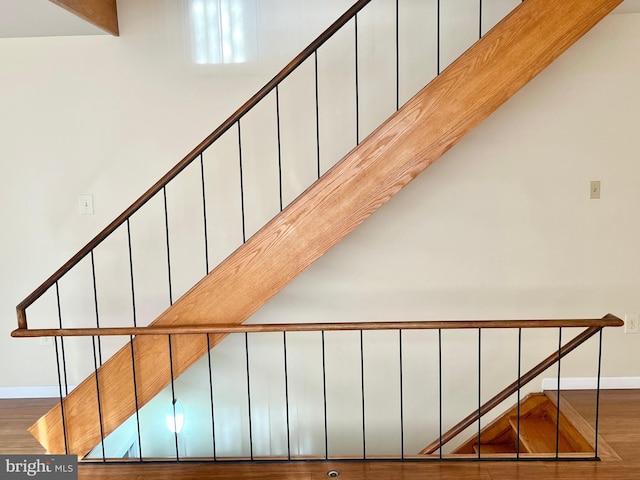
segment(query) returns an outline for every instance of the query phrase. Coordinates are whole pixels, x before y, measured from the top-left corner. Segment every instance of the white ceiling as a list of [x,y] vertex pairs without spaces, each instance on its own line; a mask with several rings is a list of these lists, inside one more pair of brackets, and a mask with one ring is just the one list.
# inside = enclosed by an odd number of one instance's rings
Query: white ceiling
[[[63,9],[55,5],[48,0],[0,0],[0,38],[21,37],[64,36],[89,35],[106,35],[106,33]],[[613,13],[640,13],[640,0],[627,0]]]

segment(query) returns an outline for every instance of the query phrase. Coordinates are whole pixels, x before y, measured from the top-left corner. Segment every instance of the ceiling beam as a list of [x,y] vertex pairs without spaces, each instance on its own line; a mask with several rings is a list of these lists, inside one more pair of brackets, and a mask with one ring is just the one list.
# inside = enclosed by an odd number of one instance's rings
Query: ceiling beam
[[49,0],[53,3],[76,15],[112,35],[119,36],[117,9],[116,0]]

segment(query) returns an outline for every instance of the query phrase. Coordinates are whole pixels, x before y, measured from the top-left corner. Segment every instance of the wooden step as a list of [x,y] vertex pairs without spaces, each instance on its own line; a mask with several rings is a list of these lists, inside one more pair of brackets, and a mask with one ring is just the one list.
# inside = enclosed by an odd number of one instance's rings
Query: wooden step
[[[520,442],[529,453],[551,453],[556,452],[556,440],[557,436],[559,445],[558,450],[559,453],[569,453],[575,451],[571,444],[564,436],[562,430],[557,434],[557,430],[555,422],[547,416],[542,417],[520,418]],[[513,417],[508,420],[516,433],[518,431],[517,418]]]
[[[481,444],[480,453],[482,455],[500,454],[511,453],[516,453],[516,447],[512,444]],[[478,453],[478,446],[477,444],[473,446],[474,453]]]
[[[481,435],[481,444],[512,444],[515,452],[515,434],[509,422],[509,418],[518,415],[518,406],[515,404],[512,408],[482,428]],[[550,400],[542,393],[532,393],[521,399],[519,412],[521,417],[541,415],[547,410],[545,406]],[[477,445],[477,436],[473,436],[453,451],[452,454],[465,454],[478,453],[474,449]],[[525,451],[521,446],[521,452]]]

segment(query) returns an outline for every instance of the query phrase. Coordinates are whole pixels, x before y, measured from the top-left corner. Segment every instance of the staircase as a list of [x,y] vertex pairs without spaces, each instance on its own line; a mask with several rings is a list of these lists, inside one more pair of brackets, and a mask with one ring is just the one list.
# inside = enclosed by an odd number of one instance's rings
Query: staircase
[[564,408],[560,416],[560,421],[558,425],[557,404],[545,393],[533,393],[521,400],[519,409],[516,405],[483,428],[480,433],[480,445],[477,436],[472,437],[454,450],[452,454],[479,454],[483,456],[489,456],[505,454],[535,454],[537,458],[545,454],[552,456],[559,454],[582,453],[594,452],[594,445],[577,430],[573,423],[573,418],[567,418]]
[[[622,0],[527,0],[522,4],[348,154],[335,166],[155,320],[153,327],[175,327],[217,324],[234,325],[242,323],[297,276],[435,161],[616,7]],[[84,455],[141,407],[224,338],[223,334],[196,337],[176,334],[168,338],[141,335],[134,338],[64,399],[63,408],[57,406],[32,427],[31,432],[49,452]],[[152,197],[165,192],[166,185],[226,131],[236,130],[241,144],[241,119],[248,110],[275,88],[290,72],[278,76],[97,237],[18,307],[19,330],[15,334],[21,336],[27,328],[26,308],[56,284],[59,279],[121,225]],[[500,433],[487,433],[487,448],[504,449],[513,426],[507,417],[502,423]],[[360,1],[336,23],[335,31],[355,16],[369,1]],[[538,445],[524,445],[532,417],[520,420],[522,448],[543,448]],[[333,32],[329,32],[307,49],[302,60],[311,56]],[[547,409],[542,423],[536,422],[539,430],[547,430],[552,418],[551,409]],[[562,448],[582,448],[575,438],[563,439]],[[526,405],[533,413],[540,409]],[[171,361],[158,361],[171,355]]]

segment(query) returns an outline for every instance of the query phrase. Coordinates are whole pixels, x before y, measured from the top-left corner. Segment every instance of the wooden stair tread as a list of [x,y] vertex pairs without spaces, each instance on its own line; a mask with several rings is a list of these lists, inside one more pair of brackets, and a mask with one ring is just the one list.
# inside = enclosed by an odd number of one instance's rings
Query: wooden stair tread
[[[512,444],[480,444],[480,451],[481,455],[499,454],[510,453],[516,453],[516,447]],[[477,444],[473,446],[474,453],[478,453],[478,446]]]
[[[550,453],[556,451],[556,438],[557,436],[559,445],[558,450],[559,453],[569,453],[575,451],[571,445],[564,436],[561,428],[558,436],[555,423],[548,417],[520,418],[520,441],[527,451],[534,453]],[[517,436],[517,418],[510,418],[509,420]]]
[[[515,432],[508,419],[518,415],[518,408],[517,404],[511,408],[487,425],[482,428],[481,437],[481,444],[512,444],[513,448],[512,452],[516,452],[515,443]],[[539,412],[544,412],[545,405],[550,401],[543,393],[531,393],[521,399],[520,408],[520,415],[522,419],[524,416],[539,415]],[[467,454],[478,453],[474,449],[477,445],[477,436],[474,436],[455,449],[452,454]],[[525,451],[522,447],[520,451]]]

